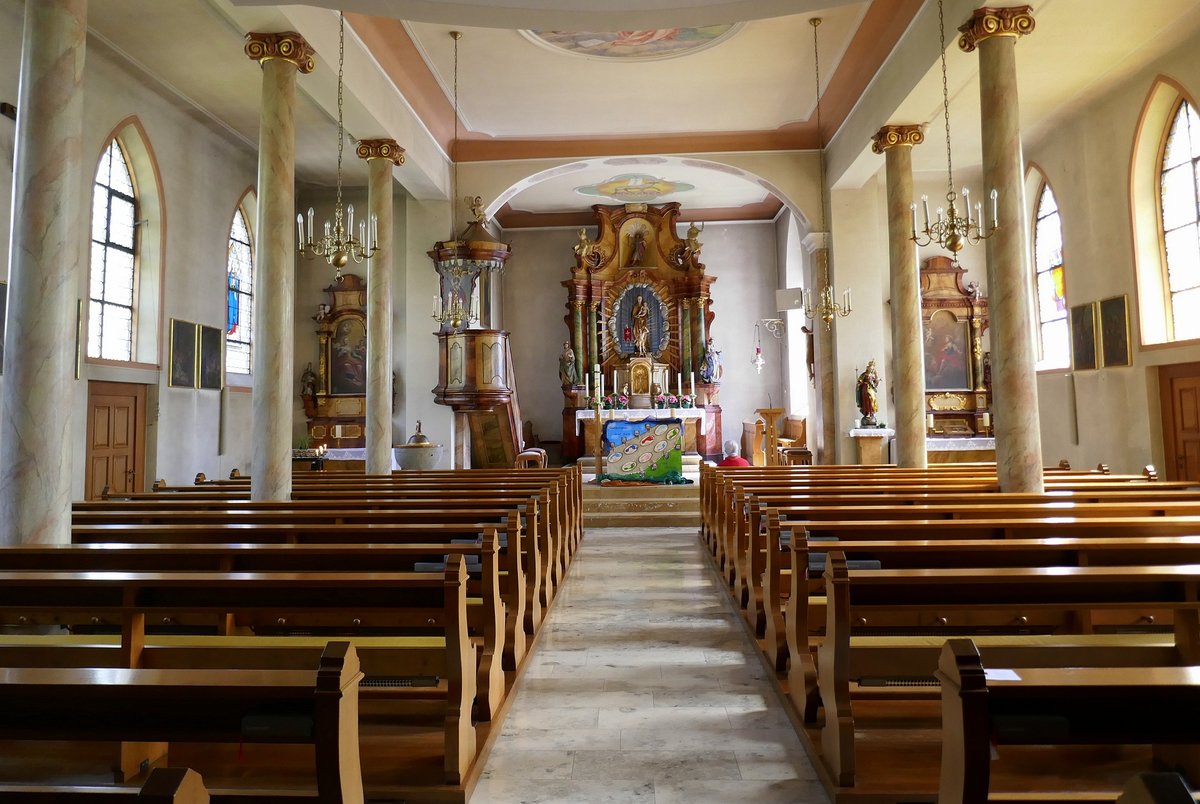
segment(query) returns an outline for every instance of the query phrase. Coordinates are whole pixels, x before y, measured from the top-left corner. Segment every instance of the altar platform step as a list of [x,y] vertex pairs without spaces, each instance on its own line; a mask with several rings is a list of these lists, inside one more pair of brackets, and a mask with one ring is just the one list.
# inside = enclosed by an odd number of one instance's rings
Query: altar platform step
[[686,486],[601,486],[585,483],[583,490],[584,527],[672,527],[699,526],[700,521],[698,485],[694,483]]

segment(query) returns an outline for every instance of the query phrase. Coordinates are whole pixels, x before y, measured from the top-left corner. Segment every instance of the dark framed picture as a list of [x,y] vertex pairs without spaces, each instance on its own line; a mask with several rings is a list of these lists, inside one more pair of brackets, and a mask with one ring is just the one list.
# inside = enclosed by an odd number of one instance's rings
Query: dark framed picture
[[924,355],[926,386],[927,390],[962,390],[971,388],[969,352],[969,324],[967,320],[960,320],[949,310],[936,310],[924,325]]
[[172,387],[195,387],[197,371],[197,327],[196,323],[170,319],[170,356],[168,384]]
[[201,389],[207,389],[220,390],[223,386],[223,369],[224,363],[223,354],[224,334],[219,327],[199,325],[199,369],[198,384]]
[[1127,299],[1126,294],[1099,301],[1101,366],[1106,367],[1131,365],[1130,337],[1128,320]]
[[1070,311],[1070,322],[1072,353],[1072,370],[1091,370],[1097,368],[1097,349],[1096,302],[1072,307]]

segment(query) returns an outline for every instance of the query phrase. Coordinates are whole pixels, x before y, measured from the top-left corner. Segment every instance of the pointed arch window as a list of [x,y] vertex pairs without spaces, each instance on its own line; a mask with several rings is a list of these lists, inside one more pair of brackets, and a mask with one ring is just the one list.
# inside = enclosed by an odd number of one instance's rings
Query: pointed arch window
[[133,356],[133,339],[137,292],[137,197],[127,157],[118,140],[114,138],[101,156],[95,178],[93,197],[89,290],[89,308],[88,357],[129,362]]
[[1048,184],[1043,184],[1038,200],[1034,229],[1034,259],[1036,280],[1038,331],[1040,353],[1037,370],[1068,368],[1070,364],[1070,340],[1065,289],[1062,230],[1060,214],[1054,194]]
[[253,317],[253,287],[254,251],[248,224],[243,210],[239,207],[235,212],[230,230],[227,253],[226,307],[227,315],[226,340],[226,373],[250,374],[252,369],[252,351],[254,324]]
[[1165,270],[1164,283],[1167,292],[1169,340],[1200,339],[1200,190],[1200,116],[1191,104],[1182,100],[1173,116],[1164,148],[1159,186]]

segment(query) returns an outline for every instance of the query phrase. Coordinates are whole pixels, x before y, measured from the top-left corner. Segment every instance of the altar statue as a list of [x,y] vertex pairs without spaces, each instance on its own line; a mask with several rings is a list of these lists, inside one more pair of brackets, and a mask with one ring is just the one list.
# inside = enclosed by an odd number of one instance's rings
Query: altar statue
[[633,267],[642,267],[646,244],[644,234],[640,229],[631,235],[631,239],[630,256],[628,266]]
[[649,342],[650,330],[649,326],[650,308],[644,297],[639,295],[631,312],[633,341],[635,345],[636,354],[645,355],[649,353]]
[[700,375],[703,383],[710,383],[719,382],[723,373],[723,367],[720,349],[716,348],[712,337],[708,337],[705,344],[702,364],[700,368]]
[[579,384],[579,377],[574,352],[568,340],[563,343],[563,350],[560,354],[559,359],[559,376],[561,381],[564,386],[574,386]]
[[875,415],[878,410],[878,399],[877,392],[879,381],[874,360],[870,360],[865,369],[857,378],[856,391],[856,402],[863,415],[860,421],[862,427],[876,427],[876,420]]

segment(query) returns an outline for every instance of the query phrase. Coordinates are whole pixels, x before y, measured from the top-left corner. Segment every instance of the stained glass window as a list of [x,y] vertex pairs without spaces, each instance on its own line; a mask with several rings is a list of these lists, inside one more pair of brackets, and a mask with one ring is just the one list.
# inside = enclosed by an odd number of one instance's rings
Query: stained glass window
[[227,314],[226,355],[226,373],[250,374],[252,367],[253,313],[253,251],[249,230],[243,211],[239,208],[234,215],[229,236],[227,258],[226,306]]
[[1165,146],[1160,181],[1160,188],[1166,276],[1165,286],[1170,300],[1170,340],[1200,339],[1200,218],[1200,114],[1187,102],[1183,100],[1174,116]]
[[1039,197],[1034,232],[1034,255],[1040,355],[1037,364],[1037,370],[1067,368],[1070,364],[1070,339],[1065,291],[1061,218],[1053,192],[1048,185],[1044,185]]
[[89,291],[89,308],[88,357],[130,362],[133,352],[133,324],[136,293],[137,201],[127,159],[118,141],[114,139],[101,157],[96,174],[93,195]]

